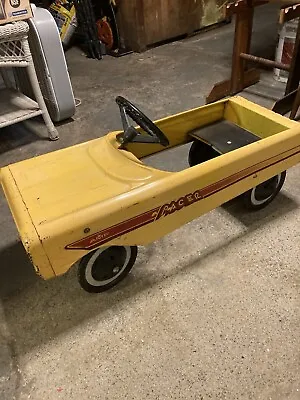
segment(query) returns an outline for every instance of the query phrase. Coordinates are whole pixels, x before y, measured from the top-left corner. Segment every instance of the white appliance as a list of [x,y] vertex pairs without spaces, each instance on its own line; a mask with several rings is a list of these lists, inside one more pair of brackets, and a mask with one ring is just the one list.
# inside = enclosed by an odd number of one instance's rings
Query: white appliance
[[[64,53],[57,26],[54,19],[49,11],[45,9],[37,7],[32,4],[33,17],[28,22],[30,26],[29,35],[29,43],[37,75],[43,96],[49,113],[52,120],[58,122],[72,117],[75,113],[75,101],[72,88]],[[28,96],[33,98],[33,94],[27,78],[25,70],[19,68],[14,70],[17,83],[21,91]]]

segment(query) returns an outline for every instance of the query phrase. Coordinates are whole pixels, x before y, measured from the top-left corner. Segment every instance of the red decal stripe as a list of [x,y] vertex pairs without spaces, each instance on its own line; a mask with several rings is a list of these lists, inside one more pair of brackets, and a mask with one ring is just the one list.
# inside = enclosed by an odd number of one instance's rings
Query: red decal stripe
[[91,235],[85,238],[66,246],[66,249],[81,249],[90,250],[96,248],[105,243],[113,239],[140,227],[150,223],[154,221],[158,212],[160,207],[156,208],[127,220],[113,226]]
[[[169,207],[172,202],[176,204],[176,200],[158,207],[117,224],[103,230],[66,246],[65,249],[87,250],[91,250],[100,246],[112,240],[141,227],[153,222],[158,219],[164,216],[163,212],[165,207]],[[251,166],[230,176],[225,178],[206,187],[195,191],[194,194],[197,194],[197,198],[189,204],[185,204],[185,207],[195,203],[216,193],[254,174],[288,159],[300,153],[299,146],[296,147],[262,162]],[[294,149],[294,153],[276,160],[279,156],[288,153]],[[172,213],[168,212],[165,214],[168,215]]]

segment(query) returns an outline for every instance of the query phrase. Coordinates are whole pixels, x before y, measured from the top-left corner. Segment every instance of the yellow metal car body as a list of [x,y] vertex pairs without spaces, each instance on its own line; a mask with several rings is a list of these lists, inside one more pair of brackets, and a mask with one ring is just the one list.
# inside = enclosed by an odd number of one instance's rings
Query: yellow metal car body
[[[101,138],[7,166],[1,169],[1,183],[24,246],[38,274],[46,279],[63,274],[76,262],[90,252],[98,248],[106,249],[111,246],[130,246],[145,245],[165,235],[190,221],[256,186],[298,163],[300,159],[300,125],[295,122],[239,97],[233,97],[159,120],[155,122],[169,140],[169,146],[164,148],[160,144],[131,142],[121,147],[119,138],[122,132],[112,132]],[[227,120],[258,136],[260,140],[197,165],[178,172],[170,172],[156,169],[142,163],[144,157],[195,140],[190,133],[195,130],[221,120]]]

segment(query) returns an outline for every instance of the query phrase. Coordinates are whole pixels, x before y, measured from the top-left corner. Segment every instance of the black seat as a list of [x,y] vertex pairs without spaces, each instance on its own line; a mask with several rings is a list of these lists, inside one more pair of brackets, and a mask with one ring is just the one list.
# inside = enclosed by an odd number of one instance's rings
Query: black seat
[[190,136],[207,144],[212,147],[221,154],[227,153],[234,150],[262,139],[249,131],[231,122],[224,120],[222,120],[201,128],[189,132]]

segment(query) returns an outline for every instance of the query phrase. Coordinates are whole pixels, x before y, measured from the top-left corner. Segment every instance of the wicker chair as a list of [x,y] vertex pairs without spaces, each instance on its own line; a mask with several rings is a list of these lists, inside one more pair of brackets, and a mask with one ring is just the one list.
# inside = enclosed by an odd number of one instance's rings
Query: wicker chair
[[[25,20],[0,26],[0,71],[6,88],[0,90],[0,128],[14,124],[39,115],[42,115],[51,140],[56,140],[59,138],[58,133],[50,117],[41,92],[28,42],[28,36],[29,26]],[[26,68],[32,89],[35,97],[35,101],[14,88],[14,84],[11,82],[7,73],[7,68]]]

